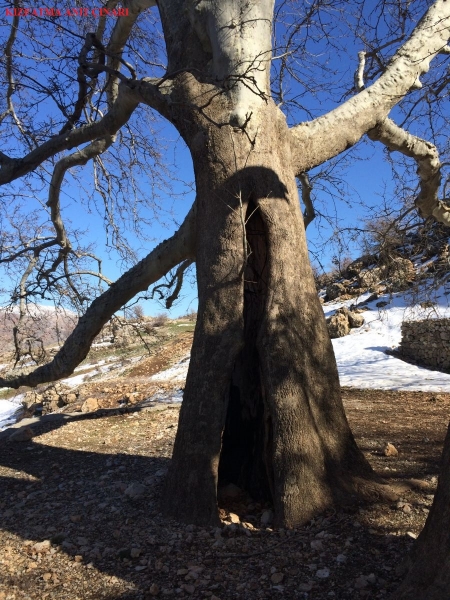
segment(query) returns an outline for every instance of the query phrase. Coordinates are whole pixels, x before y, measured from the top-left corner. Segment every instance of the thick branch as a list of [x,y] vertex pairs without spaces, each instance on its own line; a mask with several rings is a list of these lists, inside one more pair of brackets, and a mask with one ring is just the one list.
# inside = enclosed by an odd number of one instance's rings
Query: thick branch
[[[156,5],[156,0],[132,0],[127,3],[128,12],[128,16],[118,19],[115,25],[109,42],[106,49],[106,53],[108,57],[107,62],[108,67],[116,71],[119,69],[120,61],[126,43],[133,27],[139,15],[145,10]],[[116,77],[112,77],[108,87],[108,98],[110,105],[116,99],[117,95],[119,82]]]
[[172,237],[158,245],[151,253],[123,275],[106,291],[93,302],[84,315],[80,318],[76,327],[52,361],[30,372],[10,373],[0,379],[0,387],[8,387],[17,388],[24,385],[33,387],[41,383],[57,380],[70,375],[86,356],[94,339],[98,334],[105,323],[111,318],[113,314],[138,293],[145,290],[180,262],[195,256],[195,229],[196,213],[194,204],[184,222],[176,233]]
[[418,24],[407,42],[397,51],[385,71],[376,82],[332,111],[312,121],[300,124],[291,129],[291,142],[293,166],[297,175],[323,163],[352,146],[366,133],[387,117],[391,109],[414,87],[418,85],[420,76],[428,71],[431,60],[445,48],[450,35],[450,2],[446,0],[437,0],[430,8]]
[[434,216],[439,221],[450,226],[450,207],[439,201],[438,195],[441,179],[441,164],[437,148],[431,143],[413,135],[398,126],[390,119],[386,119],[368,132],[368,137],[372,140],[381,142],[392,151],[397,151],[416,160],[418,167],[417,172],[420,179],[420,191],[415,202],[422,217]]

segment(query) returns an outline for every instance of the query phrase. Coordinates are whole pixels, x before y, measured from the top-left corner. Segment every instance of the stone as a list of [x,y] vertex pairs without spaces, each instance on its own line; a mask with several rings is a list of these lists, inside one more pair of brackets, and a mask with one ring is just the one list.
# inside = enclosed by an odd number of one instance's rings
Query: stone
[[269,525],[273,522],[273,518],[274,516],[273,511],[269,510],[267,510],[262,513],[261,520],[261,525],[265,526]]
[[243,494],[243,490],[234,484],[232,483],[231,483],[227,485],[220,488],[218,493],[220,497],[224,499],[228,498],[231,499],[235,499],[239,497]]
[[366,576],[362,575],[355,579],[354,586],[357,589],[362,589],[368,586],[368,582]]
[[327,325],[330,338],[334,339],[346,336],[350,331],[350,326],[347,312],[348,313],[347,309],[344,310],[340,309],[337,312],[327,320]]
[[298,590],[304,592],[308,592],[312,590],[313,586],[313,584],[311,583],[300,583],[298,586]]
[[349,324],[351,328],[356,328],[361,327],[364,323],[364,316],[358,313],[349,310],[348,315]]
[[336,562],[338,562],[340,564],[345,563],[347,560],[347,556],[344,554],[338,554],[336,557]]
[[81,406],[81,412],[85,413],[92,412],[93,412],[99,409],[99,404],[98,399],[91,397],[90,397],[85,400]]
[[152,596],[155,596],[159,595],[160,591],[160,587],[156,584],[155,585],[154,583],[150,586],[149,591]]
[[310,542],[311,549],[315,551],[322,551],[323,549],[323,544],[322,540],[318,539],[315,539]]
[[51,541],[49,540],[43,540],[45,541],[35,543],[32,548],[38,553],[46,552],[50,550],[51,546]]
[[383,277],[383,273],[381,267],[376,267],[369,270],[366,270],[358,274],[358,278],[360,287],[368,288],[372,288],[376,286]]
[[277,584],[281,583],[282,582],[284,578],[284,574],[282,573],[276,572],[271,575],[271,579],[272,583]]
[[128,497],[135,500],[141,498],[144,494],[146,490],[145,486],[139,483],[132,483],[125,489],[124,494]]
[[9,436],[9,441],[16,442],[26,442],[31,440],[34,436],[34,431],[29,427],[25,427],[27,428],[21,428],[17,430]]
[[328,296],[328,300],[334,300],[340,297],[341,295],[346,293],[346,288],[343,284],[339,283],[332,283],[326,287],[326,295]]
[[327,568],[323,568],[318,570],[317,570],[315,574],[319,579],[325,579],[329,577],[330,575],[330,570]]
[[383,455],[387,457],[391,457],[398,456],[398,451],[394,445],[388,442],[389,443],[386,443],[383,449]]

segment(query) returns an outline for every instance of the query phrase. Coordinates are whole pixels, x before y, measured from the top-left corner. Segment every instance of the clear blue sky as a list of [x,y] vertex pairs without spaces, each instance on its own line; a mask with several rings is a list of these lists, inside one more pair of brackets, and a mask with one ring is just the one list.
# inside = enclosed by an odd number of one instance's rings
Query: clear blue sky
[[[330,193],[322,189],[319,181],[314,188],[318,209],[323,211],[325,206],[330,214],[334,213],[340,226],[361,225],[363,218],[369,216],[359,204],[376,205],[383,193],[392,194],[392,186],[390,168],[383,159],[382,146],[364,141],[358,145],[357,152],[350,150],[352,159],[342,173],[342,178],[346,180],[345,201],[335,203]],[[170,191],[160,187],[158,201],[162,208],[153,222],[148,240],[144,242],[134,238],[134,247],[139,257],[143,257],[160,241],[170,236],[187,213],[195,195],[190,185],[193,181],[192,163],[188,152],[175,129],[169,123],[161,126],[159,134],[166,147],[164,161],[173,168],[176,178]],[[308,111],[314,116],[325,113],[341,102],[342,90],[351,88],[356,64],[357,51],[362,48],[340,36],[340,32],[336,29],[333,47],[324,46],[323,41],[311,39],[308,51],[316,57],[318,63],[323,63],[328,71],[321,75],[323,87],[320,93],[301,96],[304,112],[291,113],[289,118],[291,122],[305,119]],[[83,201],[83,185],[72,184],[67,177],[61,196],[63,216],[68,217],[74,224],[87,230],[87,239],[96,245],[96,253],[103,259],[103,273],[113,281],[124,271],[124,265],[116,253],[105,248],[104,219],[93,203],[88,208]],[[333,227],[318,218],[308,229],[308,236],[313,250],[320,248],[320,261],[325,268],[331,268],[331,259],[338,249],[330,243],[322,244],[333,234]],[[189,276],[179,301],[170,312],[170,316],[177,316],[196,308],[196,290],[189,283]],[[92,186],[92,165],[87,165],[84,169],[78,168],[76,173],[82,173],[81,179],[87,187]],[[155,301],[148,301],[143,304],[147,314],[155,314],[164,311],[163,305]],[[354,244],[349,247],[349,253],[356,255],[360,249]],[[289,94],[293,97],[300,92],[293,83]],[[337,181],[341,182],[341,173],[337,172]],[[314,80],[314,73],[304,74]],[[45,191],[41,199],[45,202]]]

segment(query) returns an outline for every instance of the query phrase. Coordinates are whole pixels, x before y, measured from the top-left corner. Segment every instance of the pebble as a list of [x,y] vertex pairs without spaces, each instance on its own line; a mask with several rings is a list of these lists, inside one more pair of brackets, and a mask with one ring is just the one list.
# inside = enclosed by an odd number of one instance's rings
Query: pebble
[[33,547],[34,550],[39,553],[48,551],[51,548],[51,544],[50,540],[45,540],[41,542],[39,542],[34,544]]
[[284,574],[282,573],[277,572],[273,574],[272,573],[271,579],[272,583],[277,584],[281,583],[282,582],[284,578]]
[[145,486],[139,483],[132,483],[125,489],[124,494],[128,497],[132,499],[140,499],[144,494],[146,490]]
[[317,577],[321,579],[325,579],[329,577],[330,575],[330,571],[328,568],[325,568],[317,570],[315,574],[316,576]]
[[386,443],[383,449],[383,452],[384,456],[389,457],[398,456],[398,451],[394,445],[388,442],[389,443]]
[[160,592],[160,587],[156,584],[152,584],[149,589],[150,594],[153,596],[157,596]]
[[267,510],[263,512],[261,518],[261,524],[264,526],[271,524],[274,516],[272,511],[271,510]]
[[313,587],[312,583],[300,583],[298,586],[298,590],[303,592],[307,592],[311,591]]

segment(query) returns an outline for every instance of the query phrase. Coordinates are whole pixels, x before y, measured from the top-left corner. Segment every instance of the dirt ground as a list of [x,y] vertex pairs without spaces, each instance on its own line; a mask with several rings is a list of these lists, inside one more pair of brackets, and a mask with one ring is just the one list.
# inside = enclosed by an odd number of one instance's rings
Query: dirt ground
[[[136,406],[121,412],[116,410],[34,423],[32,440],[14,443],[5,436],[0,440],[0,600],[36,599],[85,600],[93,599],[208,598],[212,600],[284,598],[316,600],[366,598],[388,598],[404,574],[404,560],[429,511],[437,481],[440,454],[450,413],[450,394],[343,389],[343,394],[348,417],[358,442],[377,472],[393,485],[399,500],[327,512],[302,528],[290,531],[270,528],[270,506],[261,505],[230,489],[221,509],[222,528],[210,529],[183,525],[161,518],[159,500],[177,426],[178,405]],[[399,455],[386,457],[382,451],[388,441],[395,446]],[[146,371],[145,365],[132,375],[140,378]],[[134,389],[133,377],[129,377],[130,390]]]

